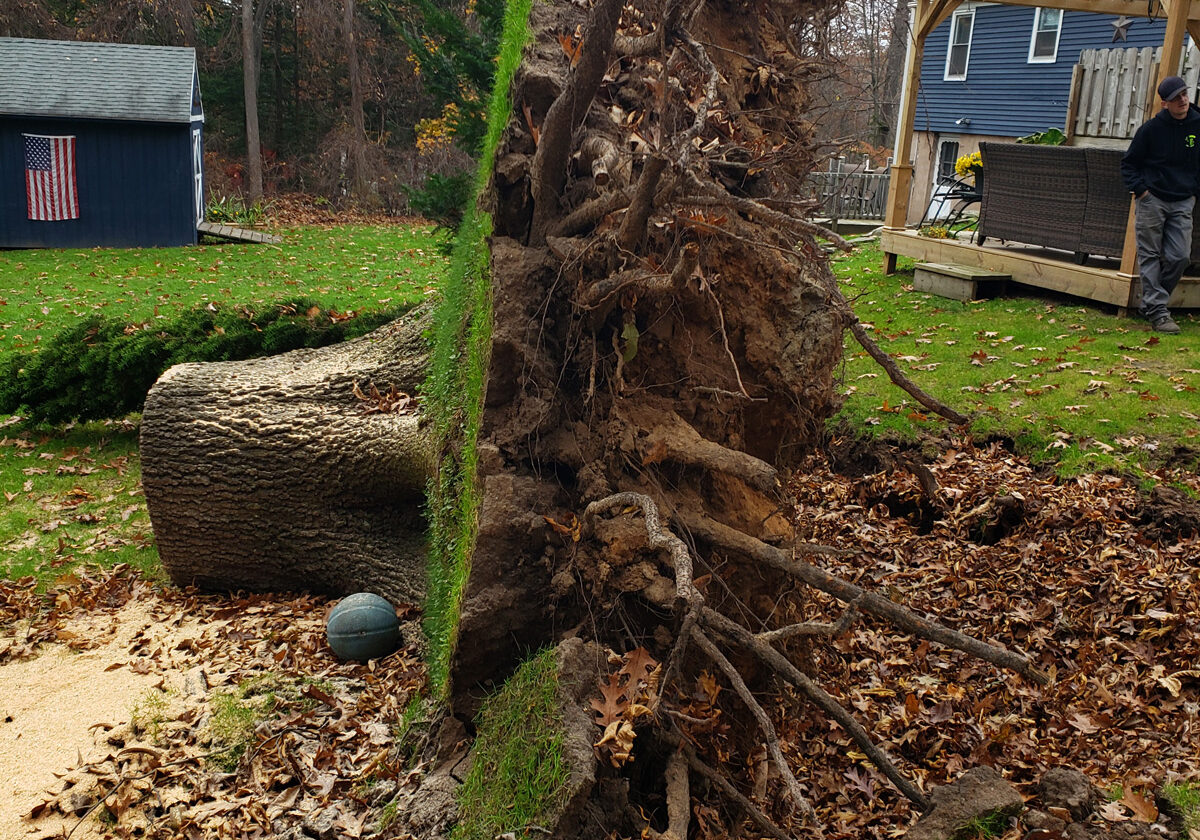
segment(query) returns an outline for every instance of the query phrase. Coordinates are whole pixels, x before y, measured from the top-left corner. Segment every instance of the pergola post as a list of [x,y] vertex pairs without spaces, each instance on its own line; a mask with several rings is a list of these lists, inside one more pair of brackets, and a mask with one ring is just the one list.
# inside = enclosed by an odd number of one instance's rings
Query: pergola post
[[[923,43],[914,30],[914,38],[907,42],[904,80],[902,86],[902,98],[898,111],[897,130],[889,181],[889,188],[884,222],[887,229],[902,230],[906,227],[909,199],[913,177],[912,152],[912,129],[915,118],[916,90],[919,80]],[[891,274],[896,270],[896,254],[885,254],[884,273]]]
[[1164,75],[1170,75],[1179,73],[1181,63],[1183,42],[1187,27],[1192,0],[1171,0],[1168,9],[1167,24],[1160,64]]
[[[925,41],[928,35],[960,4],[961,0],[917,0],[913,12],[912,39],[908,40],[901,102],[899,109],[892,167],[890,171],[888,200],[885,215],[885,229],[902,230],[906,227],[914,169],[912,161],[914,129],[918,89]],[[895,271],[896,254],[886,254],[884,272],[891,273]]]

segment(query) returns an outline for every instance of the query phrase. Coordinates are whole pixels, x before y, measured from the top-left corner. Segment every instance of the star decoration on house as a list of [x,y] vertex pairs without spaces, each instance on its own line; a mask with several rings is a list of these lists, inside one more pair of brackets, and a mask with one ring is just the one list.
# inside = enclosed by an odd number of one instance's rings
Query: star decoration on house
[[1119,18],[1109,23],[1114,28],[1112,42],[1123,41],[1127,41],[1128,29],[1133,21],[1122,14]]

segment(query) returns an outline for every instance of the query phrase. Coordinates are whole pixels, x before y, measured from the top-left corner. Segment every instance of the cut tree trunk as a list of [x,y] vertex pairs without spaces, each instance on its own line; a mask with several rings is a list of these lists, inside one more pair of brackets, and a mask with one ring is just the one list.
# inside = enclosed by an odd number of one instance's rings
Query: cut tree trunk
[[349,343],[250,361],[175,365],[150,390],[144,410],[140,442],[144,489],[162,563],[174,582],[208,589],[309,590],[336,593],[374,591],[397,601],[418,602],[424,590],[425,563],[423,502],[433,457],[412,401],[400,395],[413,393],[424,377],[427,352],[422,333],[428,323],[422,310]]

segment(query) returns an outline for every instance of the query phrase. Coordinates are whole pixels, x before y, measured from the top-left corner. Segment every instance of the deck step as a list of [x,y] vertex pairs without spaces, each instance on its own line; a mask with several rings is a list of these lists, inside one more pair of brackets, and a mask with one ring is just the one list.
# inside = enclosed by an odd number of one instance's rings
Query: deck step
[[916,290],[962,301],[976,300],[988,296],[999,294],[1011,279],[1011,275],[974,267],[954,264],[918,263],[915,268],[913,285]]
[[278,244],[282,242],[282,238],[276,235],[253,230],[249,230],[228,225],[205,222],[198,222],[197,229],[200,233],[224,239],[235,241],[258,243]]

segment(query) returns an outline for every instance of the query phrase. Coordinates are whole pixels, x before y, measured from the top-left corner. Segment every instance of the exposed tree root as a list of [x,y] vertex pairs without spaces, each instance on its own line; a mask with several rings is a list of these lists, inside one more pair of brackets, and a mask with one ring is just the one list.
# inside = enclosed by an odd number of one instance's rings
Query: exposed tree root
[[774,648],[758,641],[742,626],[708,608],[702,608],[702,623],[749,651],[770,667],[782,678],[797,688],[811,701],[842,726],[873,764],[911,801],[923,811],[928,809],[929,801],[921,791],[897,769],[889,756],[871,739],[869,734],[842,705]]
[[[675,610],[683,615],[684,632],[720,670],[757,723],[768,752],[795,805],[814,821],[815,815],[784,757],[774,725],[747,685],[743,676],[705,631],[710,631],[726,643],[751,654],[774,675],[796,687],[806,698],[838,723],[900,792],[922,810],[928,809],[929,799],[898,769],[889,755],[875,743],[850,712],[771,644],[798,634],[832,635],[846,630],[859,608],[889,621],[901,629],[1010,668],[1041,682],[1046,678],[1022,656],[972,638],[918,616],[904,608],[790,556],[737,530],[703,518],[691,517],[684,523],[693,535],[779,569],[850,604],[837,624],[796,624],[775,632],[756,635],[736,622],[705,605],[693,582],[694,561],[682,540],[663,526],[654,500],[642,494],[628,492],[615,494],[588,505],[585,516],[589,522],[603,512],[623,508],[640,510],[650,547],[668,552],[677,579]],[[671,658],[683,655],[678,637]],[[668,664],[668,674],[674,674],[679,667],[677,660]]]
[[821,591],[888,621],[901,630],[964,652],[999,666],[1010,669],[1040,684],[1048,683],[1049,677],[1030,662],[1025,656],[973,638],[918,615],[885,597],[872,593],[796,558],[784,551],[727,526],[701,516],[686,516],[682,522],[691,534],[702,539],[778,569]]
[[719,207],[737,211],[766,221],[780,228],[793,231],[798,235],[819,237],[827,240],[843,251],[849,251],[852,247],[844,238],[832,231],[819,225],[770,208],[757,201],[732,195],[715,184],[705,184],[692,175],[689,179],[689,185],[695,192],[691,194],[680,196],[678,200],[682,203],[696,206]]
[[685,605],[687,613],[696,610],[704,601],[694,584],[692,559],[687,547],[679,537],[662,526],[657,505],[650,497],[639,493],[625,492],[611,495],[590,504],[585,511],[585,519],[589,520],[612,508],[636,507],[641,511],[652,548],[667,551],[674,569],[677,604]]
[[768,644],[793,638],[797,636],[821,636],[835,638],[848,632],[858,614],[857,606],[859,602],[855,601],[848,606],[837,623],[809,622],[793,624],[771,631],[767,631],[756,634],[756,639]]
[[665,840],[686,840],[691,811],[690,788],[687,762],[681,751],[677,750],[669,757],[665,774],[668,817],[668,830],[660,836]]
[[924,407],[955,424],[960,426],[970,423],[971,418],[952,409],[923,390],[904,374],[890,357],[871,339],[862,323],[856,319],[850,326],[851,331],[858,342],[867,352],[888,374],[892,382],[911,395]]
[[621,161],[616,148],[611,140],[601,135],[590,135],[581,142],[579,151],[580,163],[586,166],[597,186],[603,187],[608,186],[612,178],[616,173]]
[[650,430],[646,439],[644,460],[648,463],[654,460],[665,460],[719,472],[738,477],[751,486],[767,494],[775,494],[781,489],[776,468],[767,462],[748,454],[705,439],[690,425],[677,415],[671,414],[669,421]]
[[623,251],[634,251],[646,233],[646,226],[654,206],[654,199],[663,173],[667,166],[667,161],[659,155],[651,155],[645,162],[634,195],[617,236],[617,243]]
[[674,729],[662,735],[663,740],[676,746],[685,757],[691,770],[719,788],[728,799],[738,804],[759,827],[777,840],[794,840],[794,836],[786,832],[765,814],[748,798],[734,787],[728,778],[708,765],[696,754],[694,748]]
[[532,241],[541,244],[560,210],[559,199],[566,181],[573,134],[583,122],[601,82],[606,69],[623,3],[619,0],[597,0],[584,31],[578,61],[563,91],[556,99],[546,115],[530,174],[534,201],[534,212],[531,234]]
[[726,677],[742,701],[751,712],[764,736],[768,752],[777,771],[784,780],[786,787],[795,806],[805,813],[809,821],[816,821],[816,816],[812,806],[803,795],[787,761],[783,755],[775,729],[764,709],[756,700],[738,671],[702,630],[693,627],[692,636],[697,644],[716,665]]
[[615,190],[592,199],[577,208],[554,225],[551,235],[557,237],[572,237],[595,227],[604,217],[627,206],[630,200],[625,191]]

